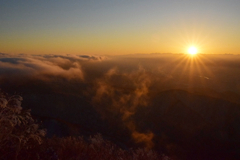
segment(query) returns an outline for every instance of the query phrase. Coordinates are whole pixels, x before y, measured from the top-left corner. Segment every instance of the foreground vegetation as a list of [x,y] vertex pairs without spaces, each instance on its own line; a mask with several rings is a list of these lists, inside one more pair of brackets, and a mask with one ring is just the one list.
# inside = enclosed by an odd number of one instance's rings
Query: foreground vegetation
[[10,96],[6,94],[0,93],[0,159],[14,159],[18,160],[22,159],[26,160],[31,159],[66,160],[64,159],[79,160],[145,160],[147,159],[152,160],[165,159],[169,159],[167,156],[161,155],[151,150],[144,149],[140,149],[132,150],[134,149],[124,150],[109,141],[103,139],[100,134],[94,136],[87,139],[85,139],[82,137],[66,137],[62,138],[54,137],[49,139],[45,137],[46,133],[46,130],[42,129],[36,121],[32,117],[29,110],[25,110],[21,107],[22,97],[18,96]]

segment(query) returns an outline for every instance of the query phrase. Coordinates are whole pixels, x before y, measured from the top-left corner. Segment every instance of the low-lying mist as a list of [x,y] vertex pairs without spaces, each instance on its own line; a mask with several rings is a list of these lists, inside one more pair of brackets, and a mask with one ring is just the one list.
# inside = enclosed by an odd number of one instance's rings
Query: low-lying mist
[[47,136],[68,136],[89,135],[100,133],[123,148],[140,147],[145,147],[149,149],[155,149],[170,155],[176,155],[184,159],[213,156],[238,156],[238,150],[240,143],[240,55],[200,55],[193,57],[182,54],[159,54],[137,55],[111,56],[73,55],[10,55],[1,53],[0,58],[0,86],[1,90],[10,94],[20,94],[23,98],[23,107],[32,109],[33,115],[40,120],[48,131]]

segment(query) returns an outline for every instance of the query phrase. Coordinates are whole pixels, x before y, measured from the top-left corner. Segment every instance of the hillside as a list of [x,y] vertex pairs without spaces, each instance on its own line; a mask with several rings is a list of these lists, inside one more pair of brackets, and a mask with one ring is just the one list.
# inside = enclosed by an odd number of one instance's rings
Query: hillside
[[[226,100],[187,92],[182,90],[167,90],[150,95],[149,103],[146,105],[139,106],[134,110],[134,114],[125,120],[122,120],[122,114],[112,108],[111,103],[99,103],[96,109],[87,99],[71,96],[68,98],[61,94],[47,95],[36,95],[34,99],[25,95],[27,101],[22,103],[29,106],[37,102],[43,102],[33,105],[32,109],[35,116],[43,121],[43,123],[49,131],[48,136],[56,135],[61,136],[74,136],[83,135],[88,136],[100,133],[105,137],[115,143],[124,148],[138,147],[139,146],[143,147],[151,143],[153,148],[169,155],[175,155],[181,159],[200,159],[210,157],[225,158],[231,156],[230,158],[239,157],[238,153],[240,145],[240,105]],[[146,139],[140,142],[135,141],[132,133],[138,133],[145,136],[152,135],[150,139]],[[51,109],[44,111],[41,106]],[[101,107],[101,113],[97,109]],[[128,128],[130,124],[133,128]],[[50,106],[56,106],[50,108]]]

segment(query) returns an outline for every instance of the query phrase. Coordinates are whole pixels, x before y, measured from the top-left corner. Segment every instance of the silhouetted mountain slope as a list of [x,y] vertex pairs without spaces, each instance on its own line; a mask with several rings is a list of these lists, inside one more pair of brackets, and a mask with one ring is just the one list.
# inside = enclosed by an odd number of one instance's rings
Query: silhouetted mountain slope
[[[172,154],[178,154],[188,159],[188,155],[193,158],[201,157],[204,156],[198,154],[207,153],[216,157],[218,155],[227,156],[231,153],[233,155],[237,155],[240,144],[240,105],[223,100],[206,96],[194,94],[180,90],[168,90],[154,95],[150,105],[147,107],[143,107],[139,108],[135,115],[135,121],[139,128],[145,128],[145,130],[150,130],[155,134],[156,146],[168,150],[168,152],[175,152]],[[186,151],[189,153],[184,153]]]
[[[147,106],[137,106],[135,112],[128,120],[133,122],[136,126],[136,130],[140,133],[146,133],[151,132],[154,136],[152,140],[155,149],[165,152],[170,155],[176,155],[181,159],[205,159],[210,157],[226,159],[229,155],[239,157],[240,139],[240,105],[221,99],[193,93],[181,90],[169,90],[156,93],[150,92]],[[33,114],[40,118],[49,131],[49,136],[56,134],[61,136],[68,135],[85,135],[87,136],[99,133],[106,137],[117,144],[124,147],[137,147],[140,145],[134,141],[131,136],[131,132],[122,119],[122,115],[110,111],[105,112],[104,119],[93,105],[90,98],[82,96],[62,94],[63,93],[53,93],[49,94],[27,94],[23,95],[24,98],[23,105],[32,108]],[[107,103],[107,98],[106,102],[97,104],[99,109],[105,110]]]

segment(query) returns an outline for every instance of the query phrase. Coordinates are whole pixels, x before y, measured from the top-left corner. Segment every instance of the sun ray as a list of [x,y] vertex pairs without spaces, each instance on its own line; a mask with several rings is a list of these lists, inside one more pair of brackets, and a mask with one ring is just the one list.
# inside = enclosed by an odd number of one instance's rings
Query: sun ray
[[200,82],[201,88],[207,87],[206,86],[205,74],[202,68],[201,64],[200,60],[201,61],[199,57],[198,57],[195,62],[196,64],[196,69],[197,75],[200,80]]
[[207,61],[212,63],[212,61],[208,59],[203,55],[200,55],[198,59],[200,59],[198,61],[201,66],[202,69],[206,72],[207,76],[213,76],[213,73],[208,69],[210,68],[207,68],[205,64],[206,62],[203,61]]
[[187,85],[185,86],[189,87],[189,85],[191,82],[192,80],[191,75],[190,71],[191,73],[191,63],[192,59],[188,57],[186,57],[186,61],[185,62],[181,73],[179,78],[180,80],[184,80],[186,78],[184,85]]
[[186,62],[187,57],[183,55],[181,56],[176,60],[174,61],[178,62],[176,61],[181,61],[177,63],[175,67],[174,67],[170,73],[173,74],[180,66]]

